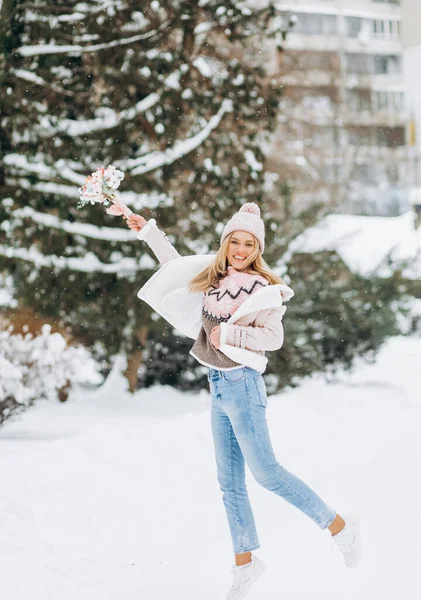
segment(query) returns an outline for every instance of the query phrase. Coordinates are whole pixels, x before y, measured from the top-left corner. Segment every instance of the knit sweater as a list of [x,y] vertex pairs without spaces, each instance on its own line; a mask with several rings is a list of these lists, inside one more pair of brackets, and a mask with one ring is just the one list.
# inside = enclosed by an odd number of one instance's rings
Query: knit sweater
[[233,266],[229,266],[227,275],[205,293],[203,297],[202,314],[202,327],[198,337],[190,352],[202,365],[222,370],[231,370],[243,365],[235,362],[214,347],[210,341],[211,330],[220,323],[228,321],[231,316],[249,296],[270,283],[264,277],[236,270]]

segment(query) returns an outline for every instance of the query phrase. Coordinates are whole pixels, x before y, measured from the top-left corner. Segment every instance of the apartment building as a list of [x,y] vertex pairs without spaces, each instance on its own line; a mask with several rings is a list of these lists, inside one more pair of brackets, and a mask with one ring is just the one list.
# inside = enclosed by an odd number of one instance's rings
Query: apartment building
[[421,80],[420,76],[421,64],[421,0],[402,0],[402,14],[403,20],[402,37],[404,48],[404,63],[405,83],[407,94],[407,108],[409,119],[408,141],[409,165],[409,179],[413,192],[412,196],[421,206]]
[[407,144],[407,117],[403,71],[402,8],[400,0],[279,0],[277,6],[283,17],[294,23],[281,52],[272,44],[268,44],[268,58],[274,72],[280,73],[284,92],[284,116],[280,124],[277,151],[272,153],[271,166],[293,185],[295,206],[305,206],[318,201],[332,204],[338,211],[362,214],[398,214],[405,209],[408,197],[407,180],[408,159]]

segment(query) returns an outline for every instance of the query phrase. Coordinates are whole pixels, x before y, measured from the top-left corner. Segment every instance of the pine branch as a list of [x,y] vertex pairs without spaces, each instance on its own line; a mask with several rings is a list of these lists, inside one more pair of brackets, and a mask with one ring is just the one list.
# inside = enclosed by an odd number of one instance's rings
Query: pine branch
[[11,166],[20,169],[37,174],[50,180],[65,179],[79,185],[84,185],[86,177],[72,170],[64,160],[56,161],[53,166],[49,166],[41,162],[40,158],[38,157],[36,162],[31,162],[23,155],[15,153],[12,153],[5,156],[3,160],[5,165]]
[[71,56],[79,56],[85,53],[91,53],[133,44],[137,42],[153,38],[159,34],[169,26],[171,21],[167,20],[156,29],[147,33],[111,41],[107,43],[88,46],[70,45],[43,44],[31,46],[21,46],[16,52],[25,57],[38,55],[64,54]]
[[11,74],[25,81],[30,82],[35,84],[52,90],[57,93],[63,94],[63,95],[72,97],[76,94],[73,91],[67,90],[55,84],[52,84],[46,81],[41,77],[29,71],[21,69],[12,69]]
[[222,104],[217,114],[212,117],[201,131],[195,135],[182,141],[178,141],[171,147],[162,152],[153,152],[139,158],[118,162],[117,166],[129,169],[133,175],[138,175],[147,173],[155,170],[163,166],[172,164],[187,154],[198,148],[210,135],[214,129],[218,127],[225,113],[232,111],[232,101],[225,99]]
[[[23,219],[28,218],[46,227],[56,229],[74,235],[80,235],[88,238],[112,242],[114,241],[123,242],[135,242],[137,238],[134,233],[126,228],[118,227],[99,227],[91,224],[75,222],[71,222],[67,220],[61,219],[51,214],[39,212],[27,206],[21,209],[15,209],[12,215],[13,219]],[[12,220],[12,228],[15,227]]]
[[0,256],[10,259],[12,258],[21,260],[32,263],[38,268],[52,268],[58,271],[67,270],[88,273],[98,273],[117,274],[122,277],[131,275],[142,270],[154,268],[156,264],[154,260],[147,254],[143,255],[140,260],[134,258],[126,257],[118,261],[109,263],[104,263],[97,258],[93,253],[87,253],[83,258],[75,257],[69,257],[41,254],[35,247],[25,248],[19,248],[0,245]]
[[103,131],[115,128],[123,123],[134,119],[137,115],[150,109],[159,102],[160,98],[159,93],[151,93],[135,105],[118,113],[109,108],[107,116],[84,120],[61,119],[58,127],[50,127],[45,131],[39,131],[40,136],[44,138],[49,138],[59,134],[65,134],[71,137],[85,136],[99,131]]

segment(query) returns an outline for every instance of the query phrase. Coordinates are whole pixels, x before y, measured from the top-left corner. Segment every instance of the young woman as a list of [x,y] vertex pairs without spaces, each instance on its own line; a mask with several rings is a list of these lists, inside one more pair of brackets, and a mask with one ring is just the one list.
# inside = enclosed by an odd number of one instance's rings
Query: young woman
[[283,341],[282,317],[286,309],[283,303],[293,296],[293,290],[269,269],[263,258],[265,230],[259,207],[254,203],[246,203],[228,222],[223,231],[219,250],[216,255],[180,257],[166,236],[158,229],[154,220],[147,222],[140,215],[132,215],[127,221],[130,228],[139,232],[138,237],[147,242],[163,266],[143,287],[138,295],[178,329],[196,341],[190,352],[201,364],[209,368],[208,377],[211,395],[211,422],[218,476],[231,534],[235,561],[232,586],[226,600],[242,599],[265,569],[265,564],[251,552],[260,547],[245,480],[245,463],[262,486],[287,500],[308,516],[322,529],[328,529],[342,552],[347,567],[356,567],[361,555],[359,518],[349,515],[343,518],[333,510],[303,482],[285,469],[277,462],[271,445],[266,418],[267,394],[262,374],[268,362],[264,352],[281,348]]

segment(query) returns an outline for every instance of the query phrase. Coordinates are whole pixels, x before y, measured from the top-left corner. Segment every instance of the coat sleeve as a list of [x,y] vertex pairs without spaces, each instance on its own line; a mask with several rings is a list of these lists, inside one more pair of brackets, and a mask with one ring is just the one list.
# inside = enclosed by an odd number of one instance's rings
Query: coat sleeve
[[284,333],[282,322],[282,317],[285,311],[285,307],[281,306],[270,310],[262,326],[242,326],[234,324],[221,323],[221,337],[220,341],[221,345],[226,344],[237,347],[254,351],[271,351],[280,349],[283,345]]
[[161,265],[181,256],[171,243],[166,235],[157,227],[155,219],[151,219],[141,229],[137,236],[139,240],[144,240],[155,254]]

